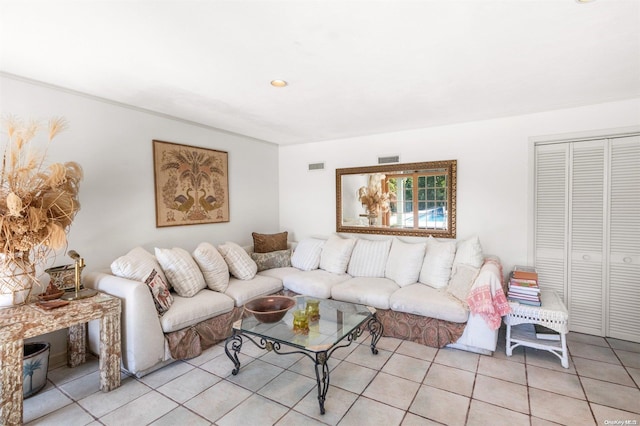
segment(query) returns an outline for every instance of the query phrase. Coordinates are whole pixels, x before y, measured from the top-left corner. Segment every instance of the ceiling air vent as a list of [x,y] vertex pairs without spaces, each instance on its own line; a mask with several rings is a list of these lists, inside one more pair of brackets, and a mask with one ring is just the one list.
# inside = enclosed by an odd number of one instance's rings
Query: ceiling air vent
[[399,161],[399,155],[396,155],[394,156],[378,157],[378,164],[398,163]]
[[325,164],[324,162],[320,162],[318,163],[309,163],[308,165],[308,169],[309,171],[324,170],[325,166]]

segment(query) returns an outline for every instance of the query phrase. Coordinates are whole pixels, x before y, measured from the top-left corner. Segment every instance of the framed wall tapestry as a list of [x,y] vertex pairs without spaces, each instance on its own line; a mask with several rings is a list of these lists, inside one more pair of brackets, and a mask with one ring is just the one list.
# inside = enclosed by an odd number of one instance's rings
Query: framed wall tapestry
[[155,179],[156,227],[225,222],[229,222],[228,161],[228,152],[221,151],[161,141],[153,140],[154,174]]

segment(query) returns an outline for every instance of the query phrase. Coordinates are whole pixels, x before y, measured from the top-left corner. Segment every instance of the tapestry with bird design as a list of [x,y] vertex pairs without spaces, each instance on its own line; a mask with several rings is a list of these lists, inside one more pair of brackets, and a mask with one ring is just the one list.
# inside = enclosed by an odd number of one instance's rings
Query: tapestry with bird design
[[229,222],[228,183],[228,152],[155,140],[153,140],[156,204],[156,227],[222,222]]

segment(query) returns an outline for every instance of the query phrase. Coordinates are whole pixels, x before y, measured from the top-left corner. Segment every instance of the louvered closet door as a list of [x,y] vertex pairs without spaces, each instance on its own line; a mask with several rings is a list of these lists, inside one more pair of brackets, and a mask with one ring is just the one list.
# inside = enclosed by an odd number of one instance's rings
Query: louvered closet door
[[565,301],[566,264],[568,181],[569,144],[553,144],[551,145],[540,145],[535,147],[535,177],[535,265],[539,275],[539,281],[541,288],[555,290]]
[[607,336],[640,342],[640,136],[615,139],[610,140],[610,234],[608,318]]
[[573,331],[604,336],[605,269],[604,265],[605,234],[606,178],[605,168],[606,160],[606,140],[597,141],[577,142],[571,145],[571,160],[569,203],[569,252],[570,256],[568,276],[568,304],[570,328]]

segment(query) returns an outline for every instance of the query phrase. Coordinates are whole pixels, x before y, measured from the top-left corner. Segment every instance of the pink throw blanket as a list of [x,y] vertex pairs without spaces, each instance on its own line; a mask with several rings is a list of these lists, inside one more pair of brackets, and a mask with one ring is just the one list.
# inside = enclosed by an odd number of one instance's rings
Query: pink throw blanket
[[476,280],[480,284],[476,284],[466,299],[469,306],[471,313],[481,316],[492,330],[498,329],[501,324],[501,317],[511,312],[511,309],[505,295],[502,283],[502,266],[499,259],[488,257],[482,267]]

